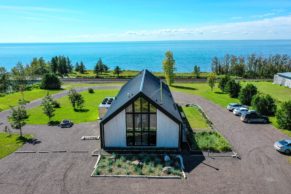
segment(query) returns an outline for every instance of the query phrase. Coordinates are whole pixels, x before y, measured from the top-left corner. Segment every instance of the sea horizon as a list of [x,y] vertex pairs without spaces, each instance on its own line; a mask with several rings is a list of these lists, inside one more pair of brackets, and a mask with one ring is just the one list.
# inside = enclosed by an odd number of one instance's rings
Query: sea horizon
[[278,54],[291,54],[291,40],[287,39],[274,40],[177,40],[141,41],[115,41],[93,42],[48,42],[40,43],[36,42],[26,43],[0,43],[0,66],[4,66],[9,71],[16,63],[20,62],[25,65],[30,63],[34,57],[42,57],[48,61],[54,56],[61,55],[68,56],[71,60],[73,65],[77,62],[83,61],[88,70],[93,69],[96,63],[99,58],[112,69],[117,65],[126,70],[137,70],[148,69],[157,72],[162,70],[162,63],[165,51],[170,50],[174,53],[177,72],[188,72],[193,71],[194,64],[200,66],[202,71],[207,72],[211,71],[211,60],[214,56],[221,58],[226,54],[241,56],[247,56],[253,53],[262,56],[266,56]]

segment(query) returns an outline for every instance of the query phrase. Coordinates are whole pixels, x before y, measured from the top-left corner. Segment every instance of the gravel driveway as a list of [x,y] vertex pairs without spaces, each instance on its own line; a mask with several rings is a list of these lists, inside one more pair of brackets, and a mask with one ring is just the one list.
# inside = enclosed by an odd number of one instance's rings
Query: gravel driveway
[[[174,97],[177,102],[199,104],[205,111],[217,129],[230,141],[234,148],[241,156],[241,160],[230,158],[213,158],[205,156],[192,156],[185,159],[188,164],[186,180],[135,179],[117,178],[90,178],[97,157],[91,157],[90,152],[99,147],[99,141],[81,141],[80,136],[85,135],[99,135],[98,123],[85,123],[76,125],[69,129],[60,129],[56,127],[40,126],[26,126],[25,132],[34,134],[42,142],[35,145],[26,144],[21,150],[45,151],[60,150],[67,150],[67,153],[40,153],[20,154],[14,153],[0,161],[0,193],[74,193],[78,194],[85,193],[205,193],[291,193],[291,164],[288,164],[287,156],[277,153],[272,147],[274,141],[287,137],[269,125],[255,125],[245,124],[226,110],[208,101],[196,96],[173,92]],[[75,150],[89,151],[89,153],[70,153]]]

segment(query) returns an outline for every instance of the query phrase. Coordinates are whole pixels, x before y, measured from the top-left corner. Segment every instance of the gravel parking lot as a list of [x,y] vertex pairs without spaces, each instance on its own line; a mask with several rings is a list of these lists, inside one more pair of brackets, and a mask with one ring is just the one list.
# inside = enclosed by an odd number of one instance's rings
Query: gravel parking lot
[[[0,160],[0,193],[74,193],[78,194],[85,193],[271,193],[289,193],[291,189],[291,167],[286,156],[276,152],[272,146],[275,141],[286,137],[270,125],[250,124],[245,124],[226,110],[208,101],[196,96],[174,92],[175,101],[182,103],[193,103],[198,104],[202,107],[213,123],[215,128],[219,130],[231,143],[236,151],[240,154],[241,160],[225,157],[189,156],[185,157],[187,180],[175,180],[119,178],[96,178],[89,177],[97,158],[90,155],[92,151],[99,148],[99,141],[83,141],[79,138],[84,135],[99,135],[98,122],[80,124],[68,129],[61,129],[57,127],[50,127],[42,125],[26,126],[24,132],[31,133],[41,142],[35,145],[29,144],[23,146],[22,151],[42,151],[65,150],[69,152],[61,153],[15,153],[5,158]],[[82,151],[89,153],[71,153],[71,151]],[[0,114],[1,120],[3,115]]]

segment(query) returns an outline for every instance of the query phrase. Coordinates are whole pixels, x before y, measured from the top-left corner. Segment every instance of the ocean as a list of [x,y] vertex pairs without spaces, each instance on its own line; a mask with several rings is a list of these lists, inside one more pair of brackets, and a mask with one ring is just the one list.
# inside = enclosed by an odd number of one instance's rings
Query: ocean
[[8,71],[18,62],[25,64],[30,63],[33,57],[44,57],[45,60],[50,60],[52,56],[61,55],[68,56],[74,64],[78,61],[83,61],[87,69],[92,69],[99,58],[112,69],[117,65],[124,69],[137,70],[148,69],[152,71],[161,71],[164,54],[167,50],[171,50],[174,54],[176,62],[176,68],[177,72],[186,72],[193,71],[193,66],[197,65],[201,67],[201,71],[211,71],[211,59],[216,56],[221,58],[226,54],[232,54],[242,56],[246,56],[253,53],[264,56],[279,54],[284,54],[291,55],[291,40],[258,40],[236,41],[201,41],[161,41],[139,42],[117,42],[83,43],[48,43],[0,44],[0,66],[4,66]]

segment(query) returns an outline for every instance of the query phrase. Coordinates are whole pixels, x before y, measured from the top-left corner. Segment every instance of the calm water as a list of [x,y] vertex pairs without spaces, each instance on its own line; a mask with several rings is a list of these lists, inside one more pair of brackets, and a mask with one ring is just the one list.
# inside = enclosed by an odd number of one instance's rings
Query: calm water
[[18,62],[25,64],[29,63],[33,57],[43,57],[47,60],[56,55],[62,55],[69,56],[73,63],[83,60],[88,70],[93,68],[99,57],[111,68],[117,65],[124,69],[140,70],[146,68],[153,71],[161,71],[162,63],[165,51],[169,50],[173,51],[176,62],[177,71],[181,72],[192,71],[194,65],[199,65],[203,71],[211,71],[211,60],[214,56],[223,57],[226,53],[245,56],[249,54],[254,53],[261,55],[268,56],[272,54],[286,54],[291,55],[291,40],[278,41],[273,40],[271,41],[174,41],[152,42],[137,42],[93,43],[63,43],[41,44],[0,44],[0,66],[5,66],[8,70]]

